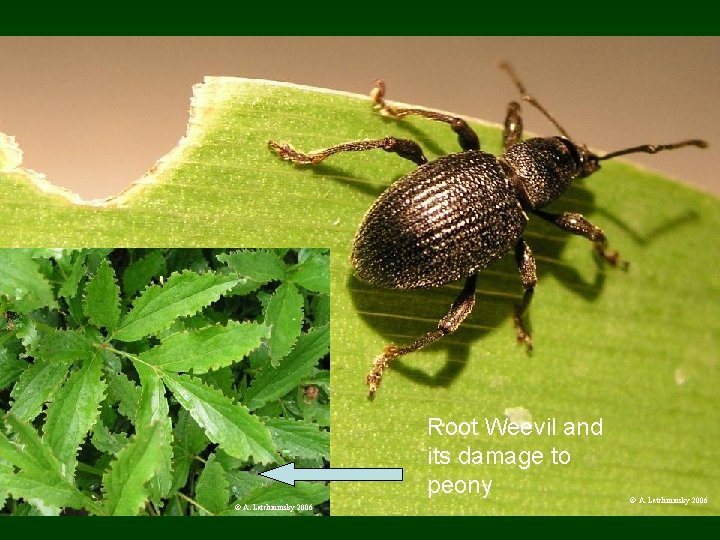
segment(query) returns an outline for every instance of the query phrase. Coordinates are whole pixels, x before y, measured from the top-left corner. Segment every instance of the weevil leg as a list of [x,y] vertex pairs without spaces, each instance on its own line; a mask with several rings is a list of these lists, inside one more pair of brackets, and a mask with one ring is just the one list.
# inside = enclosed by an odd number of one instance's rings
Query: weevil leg
[[629,263],[621,259],[617,251],[607,249],[607,240],[603,231],[588,221],[582,214],[570,212],[566,212],[558,214],[549,213],[541,210],[534,210],[533,213],[564,230],[574,234],[582,236],[593,242],[594,248],[598,255],[613,266],[618,267],[624,270],[628,269]]
[[480,144],[478,136],[465,120],[438,112],[422,109],[396,107],[387,103],[384,98],[386,89],[384,81],[377,79],[376,84],[370,94],[375,104],[375,108],[384,116],[389,116],[397,119],[410,115],[417,115],[432,120],[447,123],[456,134],[460,145],[463,150],[480,150]]
[[268,142],[269,148],[275,152],[283,159],[302,165],[315,165],[332,155],[344,152],[362,151],[380,149],[396,154],[401,157],[409,160],[418,165],[428,163],[420,146],[412,140],[389,137],[379,139],[364,140],[347,142],[321,150],[317,150],[306,153],[299,151],[288,143],[280,143],[273,141]]
[[428,333],[411,344],[406,346],[400,346],[390,345],[386,346],[382,354],[375,359],[371,370],[366,377],[366,381],[369,387],[369,397],[373,397],[381,382],[383,373],[389,362],[401,356],[418,350],[437,341],[447,334],[454,332],[471,313],[475,303],[475,294],[477,279],[477,273],[467,278],[462,290],[456,298],[446,315],[439,321],[437,329]]
[[513,101],[508,104],[504,125],[503,140],[503,150],[506,150],[521,141],[523,131],[523,125],[521,113],[521,108],[518,102]]
[[514,322],[518,343],[524,343],[528,352],[532,352],[532,339],[523,319],[528,310],[530,304],[534,293],[534,289],[537,283],[536,264],[535,259],[529,246],[521,237],[515,246],[515,254],[516,260],[520,274],[523,288],[525,290],[521,304],[515,307]]
[[519,78],[510,64],[506,62],[501,62],[499,67],[507,72],[513,82],[524,100],[536,108],[555,126],[562,135],[568,139],[572,140],[572,139],[567,132],[559,123],[548,110],[543,107],[532,95],[528,94],[524,85]]

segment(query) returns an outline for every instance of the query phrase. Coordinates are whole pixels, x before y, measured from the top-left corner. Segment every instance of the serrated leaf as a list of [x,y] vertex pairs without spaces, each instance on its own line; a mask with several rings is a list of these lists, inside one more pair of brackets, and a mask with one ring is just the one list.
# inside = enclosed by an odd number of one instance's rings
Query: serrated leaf
[[7,350],[0,347],[0,390],[5,388],[17,380],[21,375],[29,366],[29,364],[23,360],[19,359],[16,354],[12,354]]
[[163,434],[164,429],[160,422],[156,422],[135,434],[127,445],[122,449],[104,477],[103,482],[106,495],[105,502],[105,508],[110,515],[137,515],[150,495],[149,483],[164,465]]
[[102,263],[109,257],[113,250],[113,248],[90,248],[83,250],[86,255],[86,266],[89,273],[94,274]]
[[265,324],[271,326],[272,330],[269,341],[269,348],[272,362],[275,366],[292,348],[301,333],[303,321],[303,311],[304,299],[294,284],[286,281],[278,287],[269,300],[265,312]]
[[139,354],[141,360],[164,371],[183,372],[192,370],[196,375],[237,362],[261,344],[262,340],[268,337],[270,330],[267,326],[251,323],[240,323],[229,320],[227,326],[210,326],[196,331],[180,332],[171,335],[159,345]]
[[77,452],[86,435],[99,416],[99,406],[104,396],[106,385],[101,378],[102,370],[102,363],[98,354],[90,361],[85,363],[83,367],[72,374],[58,391],[54,400],[48,408],[43,438],[60,462],[64,476],[69,479],[73,478],[77,462],[76,457]]
[[165,393],[165,389],[162,383],[159,373],[152,367],[137,361],[133,361],[133,365],[138,373],[140,380],[140,394],[136,417],[134,422],[137,430],[141,430],[147,427],[151,424],[159,422],[167,418],[169,409]]
[[51,448],[42,440],[35,429],[31,424],[24,422],[19,419],[12,412],[5,417],[7,424],[13,432],[17,435],[19,443],[23,445],[23,452],[39,466],[46,471],[55,474],[61,474],[62,470],[62,465],[53,453]]
[[112,331],[116,326],[120,317],[120,290],[115,280],[115,273],[109,261],[105,259],[99,266],[96,273],[86,286],[85,290],[84,307],[85,314],[95,326],[102,327]]
[[[228,366],[223,368],[212,370],[198,376],[207,385],[218,389],[227,397],[233,399],[237,396],[237,391],[235,387],[238,378],[237,374],[233,372],[233,366]],[[241,380],[244,381],[246,377],[242,377]]]
[[138,413],[135,423],[136,431],[142,431],[157,423],[159,432],[157,439],[160,445],[162,465],[155,476],[149,482],[150,498],[159,505],[162,498],[166,497],[172,486],[172,427],[167,400],[165,396],[165,388],[158,374],[154,369],[139,362],[133,362],[140,378],[141,386],[141,393],[138,408]]
[[135,341],[149,335],[153,335],[168,327],[179,317],[192,315],[216,300],[238,282],[234,276],[217,275],[212,273],[198,274],[191,271],[185,271],[170,276],[163,286],[154,285],[144,290],[135,302],[132,309],[122,320],[119,327],[112,337],[121,341]]
[[123,373],[110,370],[106,370],[109,393],[118,403],[118,411],[125,416],[135,424],[138,405],[141,393],[141,389]]
[[266,250],[241,250],[233,252],[221,254],[217,256],[218,260],[226,264],[244,280],[242,285],[245,292],[250,292],[264,284],[276,280],[280,281],[285,279],[286,272],[285,265],[280,257],[274,253]]
[[68,362],[58,362],[50,363],[37,359],[32,366],[25,370],[13,388],[11,396],[14,400],[10,412],[21,421],[32,421],[41,411],[42,405],[51,398],[60,386],[65,378],[70,365]]
[[95,448],[100,451],[112,455],[117,455],[124,447],[127,444],[128,440],[127,436],[123,433],[118,434],[110,432],[110,431],[100,419],[95,424],[92,429],[93,432],[91,440],[92,443]]
[[7,425],[16,434],[17,442],[10,442],[0,430],[0,457],[19,468],[19,472],[3,479],[7,490],[16,498],[42,501],[46,506],[59,507],[87,508],[96,511],[100,510],[92,501],[82,495],[73,484],[63,476],[61,464],[31,425],[19,420],[10,413],[6,418]]
[[47,279],[40,273],[38,265],[31,257],[30,253],[20,249],[2,249],[0,253],[0,296],[4,295],[12,300],[14,308],[18,311],[29,312],[47,306],[56,307],[55,298],[51,287]]
[[269,401],[280,398],[299,384],[303,377],[307,376],[320,359],[329,352],[329,326],[314,328],[307,333],[300,336],[297,343],[292,351],[277,368],[267,367],[256,377],[243,398],[243,402],[252,410],[259,408]]
[[274,482],[268,482],[266,478],[259,475],[257,473],[243,470],[237,470],[235,463],[237,460],[228,455],[221,450],[216,451],[216,461],[223,466],[230,484],[231,492],[236,499],[241,499],[257,488],[268,485]]
[[71,263],[68,267],[69,272],[65,275],[61,285],[58,291],[58,296],[66,298],[73,298],[77,293],[78,286],[84,274],[84,266],[87,253],[86,251],[79,251],[72,254],[73,259]]
[[331,299],[330,295],[318,295],[313,300],[311,304],[311,309],[309,315],[308,315],[315,324],[317,326],[329,324],[330,320],[330,311]]
[[195,455],[205,448],[209,442],[202,428],[195,421],[187,410],[183,409],[178,412],[178,419],[174,431],[174,438],[175,446],[180,448],[190,455]]
[[232,402],[220,392],[205,385],[197,379],[184,375],[164,373],[163,380],[178,401],[204,430],[210,440],[220,445],[228,454],[243,460],[253,459],[256,463],[273,463],[277,458],[276,450],[266,427],[254,416],[250,414],[245,406]]
[[329,431],[319,429],[319,425],[279,417],[275,418],[262,418],[281,453],[284,457],[301,458],[322,458],[326,460],[330,460],[330,435]]
[[221,513],[226,510],[228,501],[230,496],[229,485],[224,469],[215,459],[215,454],[211,454],[206,462],[205,466],[198,479],[196,486],[196,501],[206,510],[213,514]]
[[123,273],[123,292],[126,298],[130,298],[148,284],[154,277],[158,276],[165,266],[165,260],[163,254],[159,251],[155,250],[130,264]]
[[[287,510],[265,510],[266,506],[283,507],[287,505],[294,506],[303,504],[312,505],[320,504],[330,499],[330,487],[324,483],[312,483],[304,482],[296,483],[294,487],[277,482],[273,482],[270,484],[257,487],[245,496],[235,501],[235,506],[240,505],[240,513],[247,515],[290,515]],[[233,508],[226,512],[231,515],[237,515],[238,511]]]
[[187,483],[189,470],[191,465],[195,460],[196,455],[206,448],[209,442],[203,430],[194,420],[190,415],[187,410],[181,409],[178,414],[177,421],[173,433],[174,437],[173,458],[173,482],[170,494],[175,493]]
[[5,434],[3,429],[0,429],[0,459],[14,466],[27,471],[44,471],[46,465],[38,461],[34,456],[29,453],[25,453],[22,444],[11,441]]
[[[2,509],[5,505],[5,499],[9,496],[9,492],[8,483],[14,473],[13,467],[11,465],[1,458],[0,459],[0,504]],[[0,441],[0,445],[2,444]]]
[[316,385],[322,388],[327,392],[331,391],[330,390],[330,372],[325,369],[312,370],[314,371],[308,376],[302,379],[302,385]]
[[75,330],[54,330],[42,336],[38,341],[37,347],[34,351],[34,356],[48,362],[71,362],[78,359],[90,360],[94,355],[96,350],[86,336]]
[[11,475],[0,476],[4,488],[16,499],[24,499],[28,501],[41,501],[48,505],[58,508],[67,507],[80,509],[88,505],[86,500],[80,496],[78,491],[70,484],[58,477],[39,472],[27,473],[23,472]]
[[323,294],[330,294],[330,259],[329,255],[316,253],[309,256],[304,261],[293,268],[290,278],[293,282],[300,285],[310,291]]

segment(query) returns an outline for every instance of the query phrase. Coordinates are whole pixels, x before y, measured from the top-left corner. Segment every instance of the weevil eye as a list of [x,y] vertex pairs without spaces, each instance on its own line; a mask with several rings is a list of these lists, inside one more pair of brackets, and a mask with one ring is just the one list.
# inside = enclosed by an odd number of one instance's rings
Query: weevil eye
[[577,177],[582,178],[589,176],[595,172],[600,168],[598,157],[587,149],[586,145],[578,145],[571,140],[565,137],[557,137],[565,146],[571,155],[577,167],[578,172]]
[[599,161],[598,156],[592,153],[583,145],[581,154],[582,158],[580,171],[579,178],[583,178],[587,177],[591,175],[595,172],[600,169],[600,165]]

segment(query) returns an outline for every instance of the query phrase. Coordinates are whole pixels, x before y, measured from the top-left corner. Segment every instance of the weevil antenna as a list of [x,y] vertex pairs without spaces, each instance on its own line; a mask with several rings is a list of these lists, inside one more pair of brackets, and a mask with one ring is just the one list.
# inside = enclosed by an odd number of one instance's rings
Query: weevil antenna
[[645,153],[654,154],[661,151],[681,148],[687,146],[695,146],[699,148],[707,148],[708,144],[706,141],[698,139],[691,139],[672,144],[652,145],[642,145],[634,147],[618,150],[599,157],[596,159],[603,160],[610,159],[615,157],[632,153]]
[[528,94],[524,85],[517,76],[514,70],[510,64],[506,62],[500,62],[500,68],[507,72],[510,77],[522,96],[522,99],[528,102],[542,113],[558,130],[564,137],[572,141],[573,139],[552,115],[532,96]]

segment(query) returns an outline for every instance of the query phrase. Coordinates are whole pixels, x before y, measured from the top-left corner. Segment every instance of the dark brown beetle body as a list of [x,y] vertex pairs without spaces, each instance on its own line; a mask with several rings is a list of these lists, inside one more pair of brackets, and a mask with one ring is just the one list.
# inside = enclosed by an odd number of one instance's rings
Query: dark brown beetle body
[[513,249],[525,226],[527,218],[497,157],[480,151],[468,151],[442,157],[423,165],[396,182],[379,197],[368,211],[356,234],[350,259],[359,278],[377,286],[402,289],[437,287],[472,275]]
[[666,145],[642,145],[599,156],[574,141],[556,120],[530,95],[508,65],[503,64],[524,99],[546,116],[563,136],[522,140],[522,119],[518,102],[508,104],[503,137],[503,154],[498,157],[481,151],[477,135],[463,119],[423,109],[394,107],[384,101],[384,83],[379,80],[371,95],[381,114],[396,118],[413,115],[448,124],[457,135],[462,152],[438,158],[428,163],[420,146],[412,140],[390,137],[349,142],[309,153],[300,152],[288,144],[269,142],[269,147],[283,158],[298,164],[314,165],[337,153],[381,149],[414,162],[419,167],[384,191],[367,212],[355,236],[350,258],[358,277],[376,286],[398,289],[430,288],[465,279],[464,287],[435,329],[406,346],[387,345],[366,378],[372,397],[380,384],[383,372],[390,361],[431,344],[457,329],[473,310],[478,272],[513,249],[524,291],[522,303],[516,307],[513,320],[518,340],[531,350],[532,341],[523,321],[537,282],[535,258],[522,235],[530,213],[566,231],[584,237],[592,242],[598,255],[612,265],[627,268],[616,252],[608,250],[604,233],[580,214],[571,212],[549,213],[541,209],[561,197],[573,179],[588,177],[600,168],[600,161],[633,152],[651,153],[688,146],[707,147],[706,141],[694,139]]
[[441,157],[419,167],[395,183],[379,197],[367,212],[354,239],[351,260],[359,278],[377,286],[401,289],[437,287],[475,274],[513,249],[521,236],[528,218],[523,207],[529,210],[543,207],[561,196],[575,177],[587,175],[597,169],[597,164],[584,149],[561,137],[531,139],[511,146],[501,158],[475,149]]

